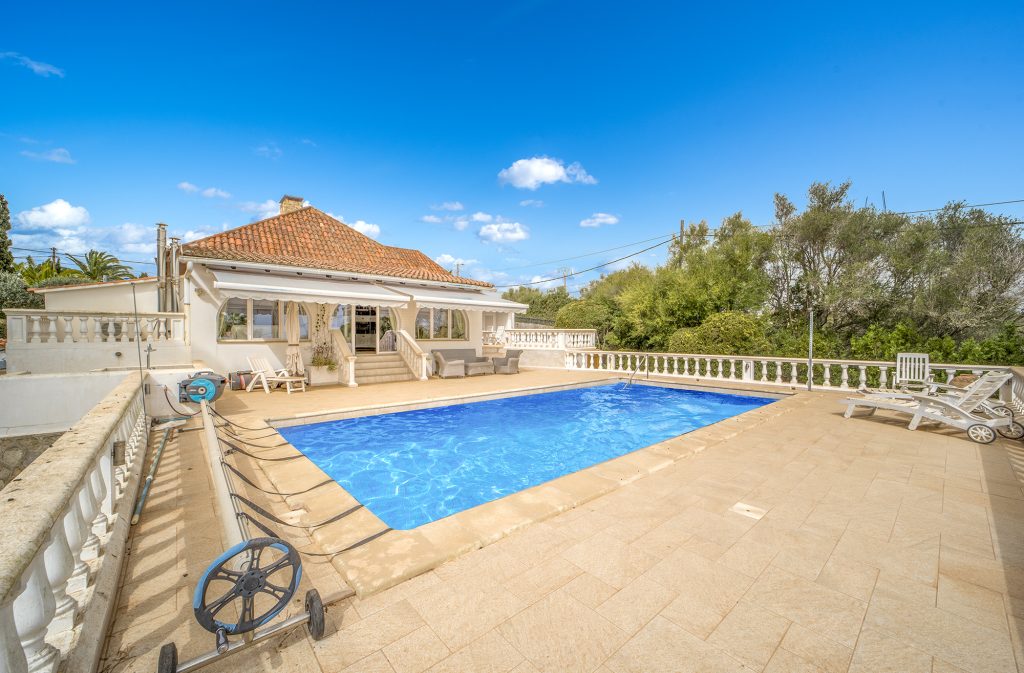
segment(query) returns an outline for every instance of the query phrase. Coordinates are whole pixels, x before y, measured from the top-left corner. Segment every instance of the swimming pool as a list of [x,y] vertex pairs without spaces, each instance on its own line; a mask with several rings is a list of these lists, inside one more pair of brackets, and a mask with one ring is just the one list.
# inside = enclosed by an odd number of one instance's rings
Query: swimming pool
[[410,529],[770,403],[774,399],[658,386],[610,384],[282,428],[278,432],[392,529]]

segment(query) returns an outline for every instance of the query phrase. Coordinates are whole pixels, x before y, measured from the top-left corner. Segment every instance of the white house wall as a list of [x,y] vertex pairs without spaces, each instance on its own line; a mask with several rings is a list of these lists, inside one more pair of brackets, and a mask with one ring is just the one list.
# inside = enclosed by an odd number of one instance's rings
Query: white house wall
[[[133,303],[132,284],[121,284],[99,285],[92,287],[82,287],[66,290],[55,290],[41,293],[44,298],[46,310],[65,311],[93,311],[111,313],[132,313],[136,308]],[[154,313],[158,311],[157,298],[157,282],[146,282],[134,285],[137,303],[137,312],[142,313]]]

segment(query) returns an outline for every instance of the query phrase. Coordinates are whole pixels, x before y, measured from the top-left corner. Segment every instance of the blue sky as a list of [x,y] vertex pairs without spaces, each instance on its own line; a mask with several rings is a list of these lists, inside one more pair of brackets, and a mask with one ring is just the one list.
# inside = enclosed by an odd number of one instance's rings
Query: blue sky
[[[133,4],[15,3],[5,8],[0,39],[0,189],[11,201],[17,246],[77,252],[100,245],[134,261],[152,257],[153,223],[164,220],[180,235],[192,237],[247,223],[285,193],[299,195],[391,245],[417,248],[442,261],[467,260],[463,273],[503,284],[553,276],[559,267],[586,268],[645,247],[641,245],[561,263],[547,261],[603,250],[672,232],[680,219],[718,221],[739,209],[760,225],[771,221],[773,192],[787,193],[799,204],[811,180],[852,181],[854,198],[897,210],[918,210],[961,199],[971,203],[1024,199],[1024,3],[771,4],[542,2],[516,3],[273,3]],[[1024,219],[1024,203],[994,209]],[[637,258],[649,264],[664,258],[663,248]],[[570,280],[574,288],[596,274]]]

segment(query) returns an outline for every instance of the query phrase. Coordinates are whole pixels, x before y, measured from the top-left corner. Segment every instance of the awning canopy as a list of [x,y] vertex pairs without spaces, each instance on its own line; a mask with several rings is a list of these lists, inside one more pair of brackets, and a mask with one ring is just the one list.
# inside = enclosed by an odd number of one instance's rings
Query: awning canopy
[[408,298],[381,285],[351,281],[299,276],[282,276],[213,269],[214,287],[230,297],[267,300],[369,305],[402,308],[408,306]]
[[437,288],[432,288],[401,286],[390,286],[393,291],[411,296],[419,308],[431,308],[525,313],[528,309],[527,305],[505,300],[495,294],[487,294],[471,291],[454,291]]

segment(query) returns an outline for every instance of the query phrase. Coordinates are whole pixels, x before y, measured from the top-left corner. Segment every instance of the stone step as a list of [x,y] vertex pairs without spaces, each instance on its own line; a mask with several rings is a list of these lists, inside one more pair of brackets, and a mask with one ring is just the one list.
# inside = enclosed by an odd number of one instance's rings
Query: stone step
[[403,363],[397,366],[383,366],[370,368],[356,367],[356,376],[378,376],[404,374],[410,373],[407,367]]
[[393,360],[376,360],[368,362],[357,361],[356,366],[356,371],[373,371],[381,369],[400,368],[405,368],[406,366],[403,360],[399,359]]
[[357,373],[356,381],[359,386],[381,383],[394,382],[413,380],[412,374],[407,371],[403,374],[375,375],[365,375],[361,376]]

